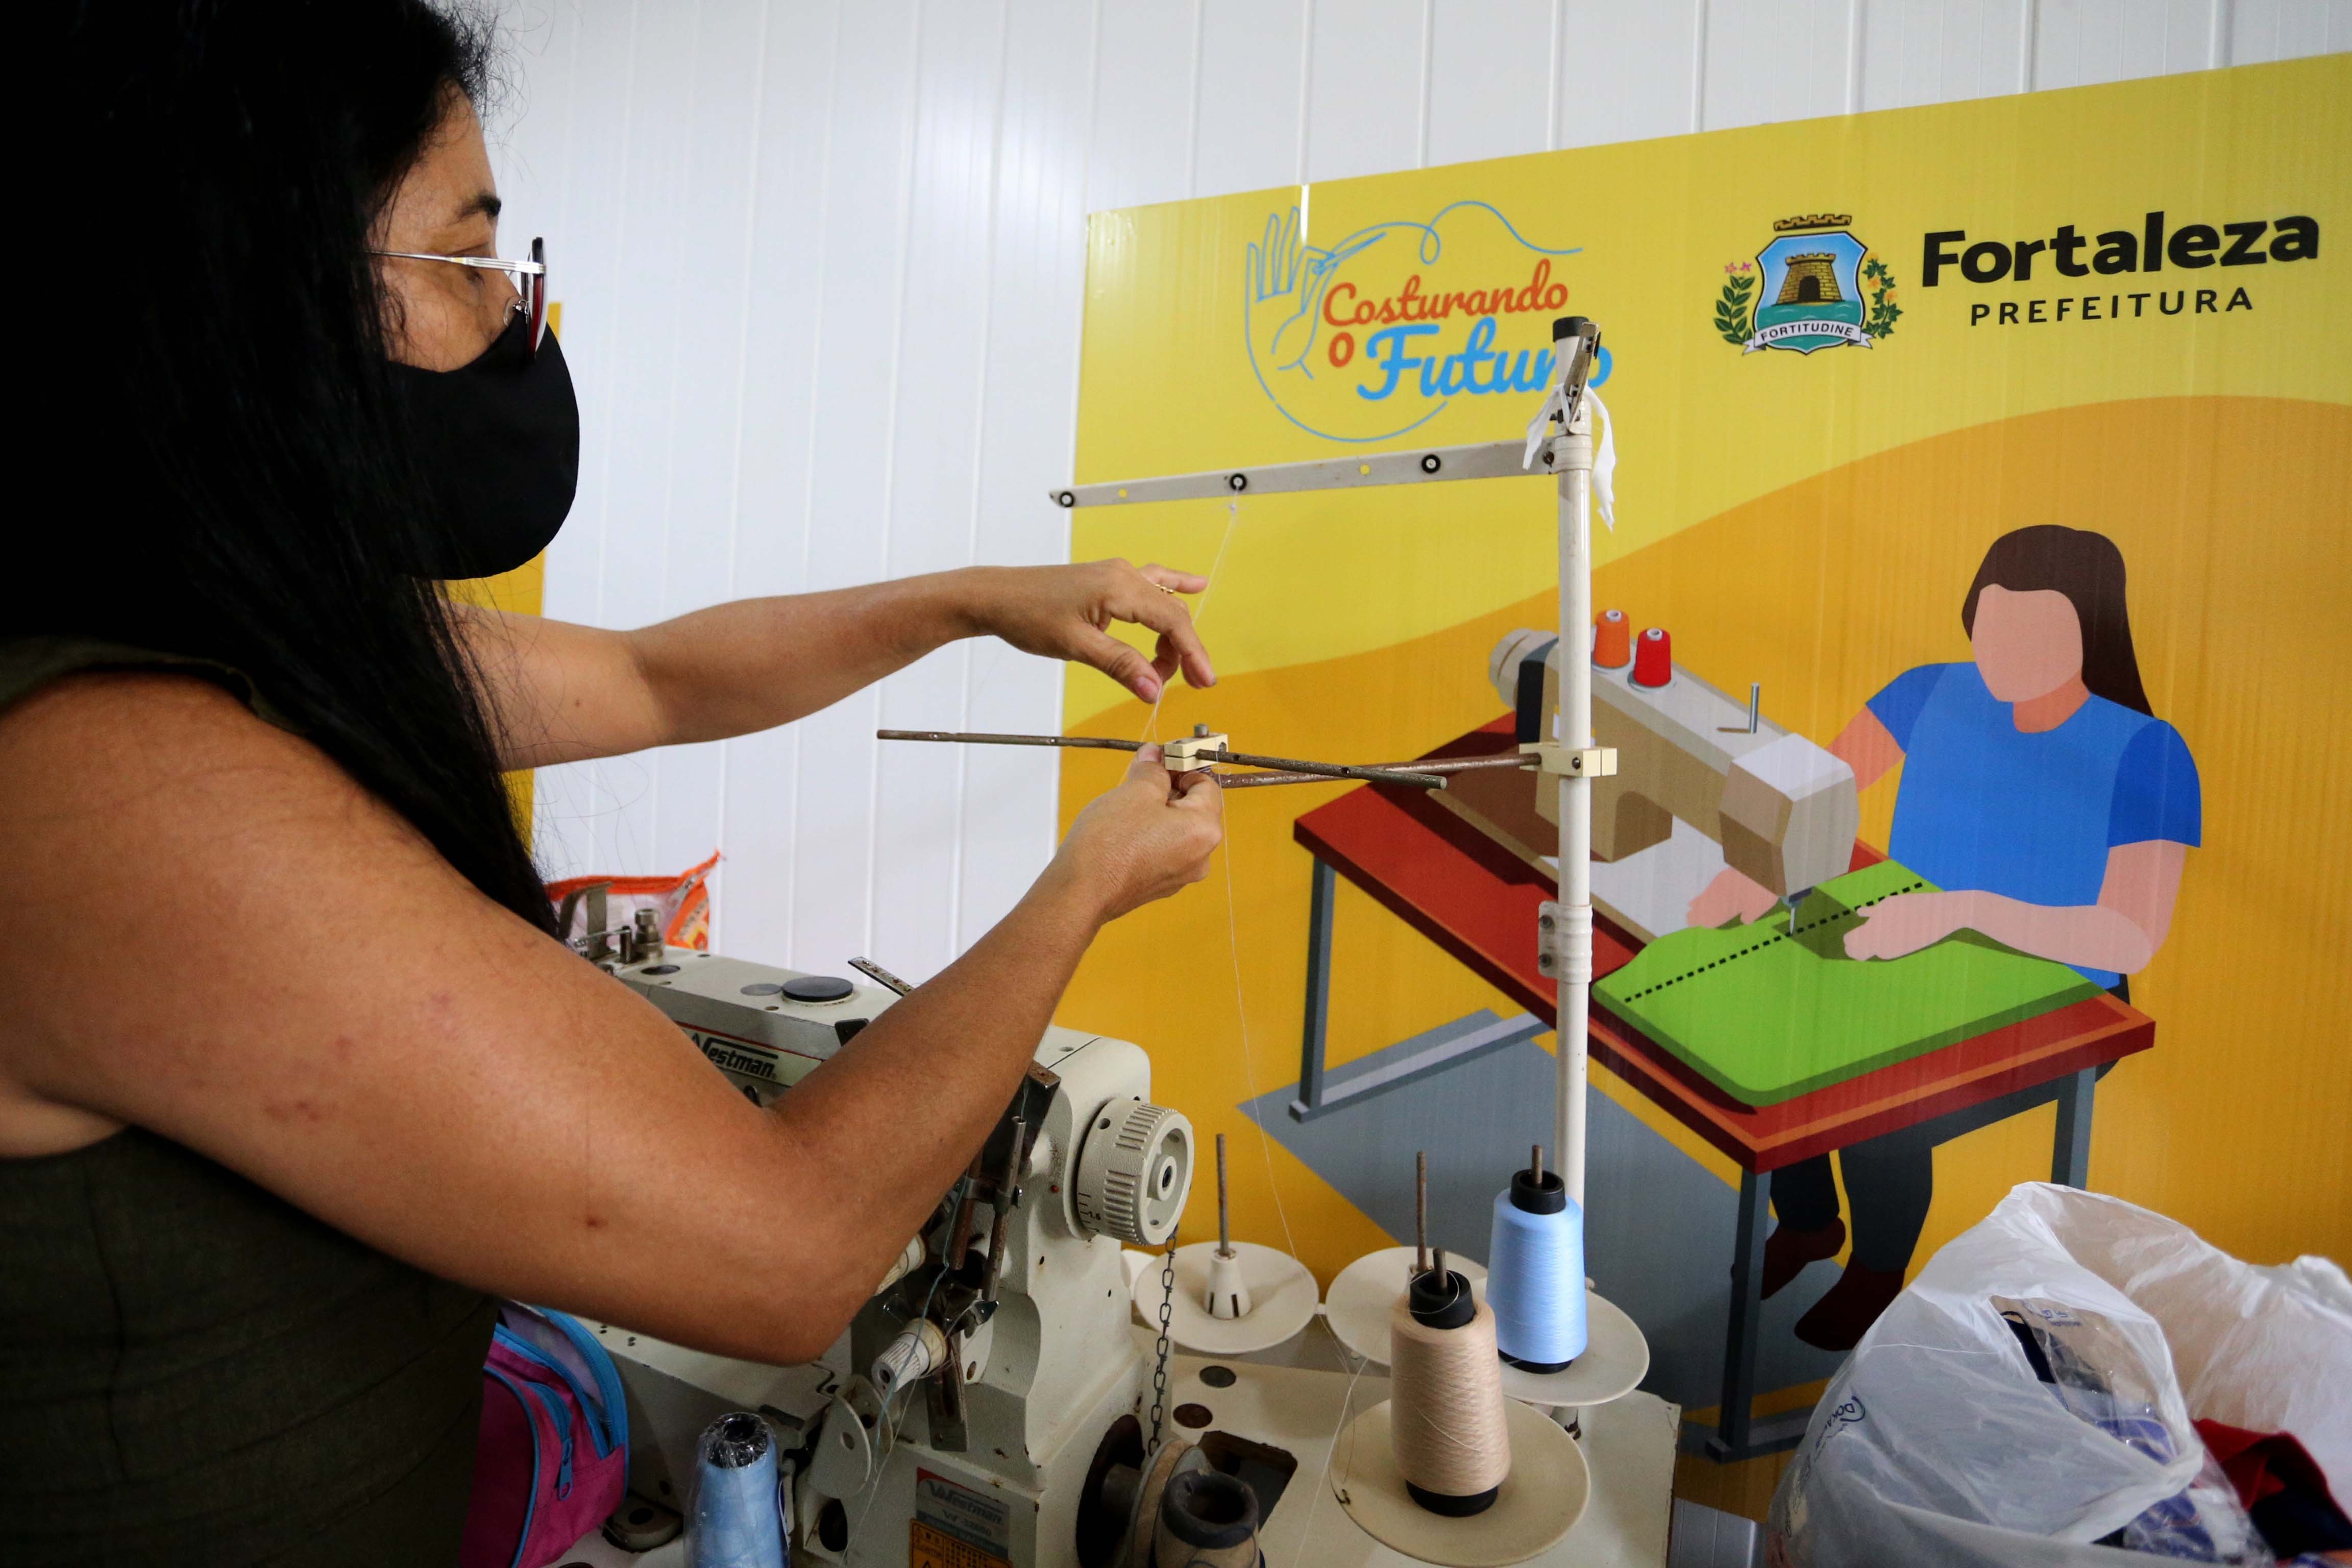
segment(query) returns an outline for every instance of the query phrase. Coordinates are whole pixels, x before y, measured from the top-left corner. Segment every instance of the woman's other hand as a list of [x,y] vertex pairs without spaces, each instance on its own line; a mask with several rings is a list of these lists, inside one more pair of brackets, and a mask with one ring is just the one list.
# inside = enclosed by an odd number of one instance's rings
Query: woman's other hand
[[1895,895],[1861,912],[1862,923],[1845,934],[1844,945],[1848,957],[1858,960],[1898,958],[1921,950],[1970,924],[1968,892],[1934,892]]
[[[1156,702],[1180,668],[1189,686],[1205,689],[1216,679],[1210,659],[1192,625],[1191,610],[1177,595],[1201,593],[1209,585],[1202,576],[1153,564],[1138,567],[1116,559],[1065,566],[974,569],[966,574],[966,616],[976,632],[992,635],[1025,653],[1084,663],[1099,669],[1145,702]],[[1151,658],[1108,634],[1114,621],[1139,625],[1157,634]]]
[[1692,928],[1709,929],[1721,926],[1735,917],[1744,924],[1766,915],[1780,900],[1774,893],[1736,869],[1727,866],[1689,904],[1685,917]]
[[1211,856],[1223,837],[1222,789],[1205,771],[1171,775],[1162,763],[1160,748],[1151,744],[1138,753],[1122,782],[1081,810],[1045,876],[1062,880],[1097,909],[1098,921],[1108,921],[1142,905],[1167,897],[1207,877]]

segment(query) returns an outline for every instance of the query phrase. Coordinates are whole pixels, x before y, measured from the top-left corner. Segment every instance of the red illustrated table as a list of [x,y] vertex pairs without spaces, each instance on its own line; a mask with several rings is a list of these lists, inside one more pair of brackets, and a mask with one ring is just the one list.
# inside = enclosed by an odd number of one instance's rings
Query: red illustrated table
[[[2051,1180],[2084,1186],[2095,1078],[2100,1068],[2153,1045],[2154,1021],[2109,994],[2095,996],[1766,1108],[1741,1106],[1608,1012],[1595,994],[1589,1034],[1591,1055],[1739,1166],[1741,1176],[1721,1415],[1709,1452],[1725,1460],[1792,1446],[1802,1431],[1758,1434],[1751,1417],[1760,1312],[1760,1249],[1769,1209],[1770,1172],[1799,1161],[2035,1087],[2059,1082]],[[1335,876],[1347,879],[1551,1027],[1555,986],[1537,968],[1538,910],[1557,894],[1553,880],[1418,790],[1375,784],[1360,786],[1297,819],[1293,837],[1314,856],[1300,1091],[1291,1114],[1304,1121],[1331,1109],[1324,1079]],[[1604,917],[1595,917],[1595,978],[1627,963],[1643,943]],[[1430,759],[1504,752],[1513,744],[1513,720],[1504,717],[1427,754]],[[1885,858],[1858,842],[1852,863],[1858,868]],[[1420,1074],[1409,1069],[1381,1075],[1387,1088]]]

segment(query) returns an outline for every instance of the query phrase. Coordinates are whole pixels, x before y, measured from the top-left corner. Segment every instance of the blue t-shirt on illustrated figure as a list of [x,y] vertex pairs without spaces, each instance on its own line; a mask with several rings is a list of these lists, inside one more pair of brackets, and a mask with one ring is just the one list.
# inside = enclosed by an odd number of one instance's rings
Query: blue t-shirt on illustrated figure
[[[2198,774],[2188,747],[2172,725],[2095,694],[2055,728],[2035,733],[2018,730],[2011,705],[1992,696],[1975,662],[1916,667],[1890,682],[1866,705],[1906,756],[1888,851],[1893,858],[1942,889],[1986,890],[2031,904],[2063,908],[2099,903],[2112,848],[2158,839],[2195,848],[2201,841],[2201,801]],[[2076,963],[2073,967],[2103,986],[2116,985],[2119,973]]]

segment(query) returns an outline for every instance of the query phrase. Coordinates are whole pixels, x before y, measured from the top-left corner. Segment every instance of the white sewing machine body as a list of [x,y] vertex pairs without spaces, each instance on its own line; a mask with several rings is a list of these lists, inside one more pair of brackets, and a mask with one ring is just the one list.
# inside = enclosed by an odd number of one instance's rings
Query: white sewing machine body
[[[852,1322],[845,1363],[773,1369],[698,1354],[614,1330],[605,1333],[645,1421],[631,1460],[632,1489],[676,1505],[687,1496],[697,1435],[725,1409],[766,1409],[789,1457],[802,1435],[794,1510],[803,1528],[795,1550],[850,1568],[899,1568],[909,1561],[909,1521],[938,1533],[937,1568],[976,1566],[952,1542],[1019,1568],[1057,1568],[1077,1562],[1078,1511],[1099,1449],[1139,1461],[1151,1371],[1132,1338],[1121,1245],[1167,1234],[1190,1189],[1190,1131],[1181,1117],[1148,1104],[1150,1061],[1137,1045],[1053,1026],[1041,1041],[1032,1073],[978,1162],[982,1171],[1003,1171],[1016,1135],[1028,1135],[1016,1196],[998,1223],[992,1186],[961,1216],[944,1203],[891,1278]],[[669,1016],[749,1099],[770,1104],[896,1000],[889,993],[717,956],[682,952],[614,972]],[[952,1339],[956,1363],[885,1394],[867,1380],[878,1358],[925,1310],[968,1298],[978,1322]],[[968,1251],[961,1275],[941,1275],[960,1222]],[[975,1294],[992,1273],[995,1298],[983,1313]],[[887,1150],[875,1151],[876,1178],[890,1180]]]

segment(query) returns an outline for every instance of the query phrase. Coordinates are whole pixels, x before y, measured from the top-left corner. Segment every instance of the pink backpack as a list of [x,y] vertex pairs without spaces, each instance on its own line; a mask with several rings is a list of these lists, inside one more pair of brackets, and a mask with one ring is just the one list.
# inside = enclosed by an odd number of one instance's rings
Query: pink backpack
[[506,1303],[484,1369],[484,1391],[474,1481],[459,1568],[544,1568],[603,1522],[625,1499],[628,1454],[626,1406],[616,1368],[594,1335],[564,1313]]

